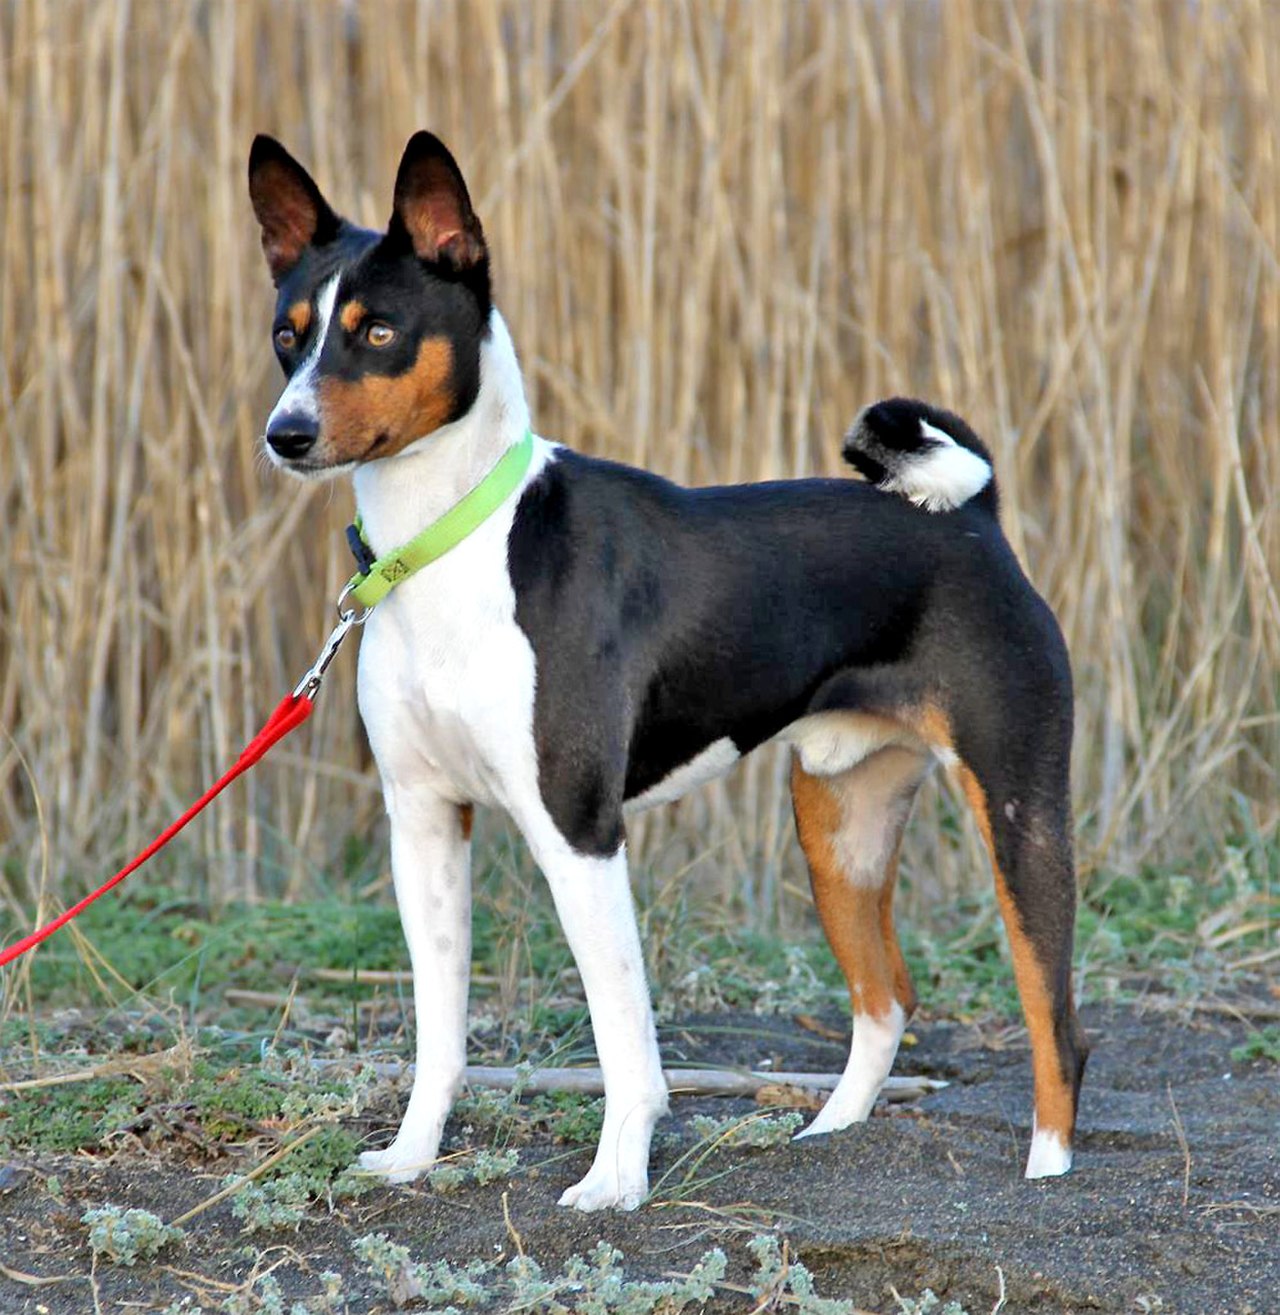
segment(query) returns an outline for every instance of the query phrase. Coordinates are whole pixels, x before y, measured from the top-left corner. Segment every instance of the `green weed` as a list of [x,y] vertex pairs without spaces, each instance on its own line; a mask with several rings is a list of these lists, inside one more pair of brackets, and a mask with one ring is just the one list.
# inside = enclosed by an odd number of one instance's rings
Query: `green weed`
[[1280,1027],[1266,1027],[1250,1035],[1244,1043],[1232,1049],[1230,1053],[1233,1061],[1239,1063],[1262,1061],[1280,1064]]
[[106,1136],[135,1118],[145,1103],[143,1088],[128,1078],[103,1078],[85,1082],[11,1093],[0,1100],[0,1150],[8,1151],[19,1148],[46,1151],[72,1151],[98,1147]]
[[327,1199],[346,1199],[372,1189],[368,1176],[350,1171],[359,1144],[356,1137],[334,1124],[320,1128],[277,1166],[257,1179],[250,1180],[234,1174],[224,1179],[224,1185],[242,1184],[232,1199],[232,1212],[250,1232],[298,1225],[311,1205]]
[[519,1162],[519,1151],[513,1148],[502,1150],[479,1150],[467,1158],[453,1158],[432,1168],[427,1176],[434,1190],[447,1193],[471,1182],[483,1186],[507,1177],[517,1169]]
[[717,1147],[732,1148],[768,1149],[788,1144],[806,1117],[799,1112],[789,1112],[780,1115],[770,1116],[755,1114],[740,1118],[717,1119],[710,1116],[694,1115],[689,1125],[701,1141],[714,1143]]
[[184,1230],[163,1223],[155,1214],[141,1209],[126,1209],[113,1205],[87,1210],[80,1221],[89,1226],[89,1244],[95,1256],[114,1264],[132,1266],[138,1258],[151,1259],[162,1249],[185,1239]]
[[923,1294],[916,1298],[904,1297],[891,1287],[891,1292],[898,1307],[900,1315],[969,1315],[958,1301],[949,1301],[944,1305],[931,1289],[926,1288]]

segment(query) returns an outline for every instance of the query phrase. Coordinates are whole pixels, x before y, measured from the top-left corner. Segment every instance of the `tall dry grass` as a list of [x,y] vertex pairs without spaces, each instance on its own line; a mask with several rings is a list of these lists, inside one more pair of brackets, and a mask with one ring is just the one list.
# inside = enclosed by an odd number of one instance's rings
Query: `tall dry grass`
[[[540,432],[695,483],[839,472],[839,434],[866,400],[905,389],[964,412],[995,447],[1011,538],[1066,627],[1079,681],[1076,799],[1084,867],[1176,861],[1214,880],[1242,828],[1274,829],[1280,676],[1276,477],[1280,470],[1280,10],[1263,0],[1198,4],[921,3],[451,0],[374,4],[12,0],[0,10],[0,728],[0,896],[23,920],[112,867],[220,769],[311,658],[348,565],[341,537],[349,492],[306,490],[265,472],[255,450],[278,381],[267,338],[271,295],[245,193],[244,158],[255,130],[277,133],[309,164],[340,209],[369,224],[383,220],[402,142],[420,125],[440,132],[462,160],[494,251],[499,299],[522,352]],[[311,889],[381,810],[353,711],[353,660],[343,657],[310,726],[190,832],[176,870],[216,897]],[[776,914],[798,875],[781,760],[765,753],[737,778],[637,827],[635,847],[666,875],[696,862],[704,885],[741,891],[751,909]],[[908,864],[920,900],[983,878],[969,836],[918,825]],[[945,821],[955,802],[934,794],[924,808]]]

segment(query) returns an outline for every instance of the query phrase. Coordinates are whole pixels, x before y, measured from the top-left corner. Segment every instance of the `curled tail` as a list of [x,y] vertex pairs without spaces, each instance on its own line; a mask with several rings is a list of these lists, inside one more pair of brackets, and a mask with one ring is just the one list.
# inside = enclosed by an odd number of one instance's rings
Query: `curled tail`
[[843,457],[865,477],[886,492],[897,493],[927,512],[948,512],[975,498],[995,516],[998,506],[993,464],[988,449],[959,416],[913,399],[895,398],[872,404],[859,414],[845,437]]

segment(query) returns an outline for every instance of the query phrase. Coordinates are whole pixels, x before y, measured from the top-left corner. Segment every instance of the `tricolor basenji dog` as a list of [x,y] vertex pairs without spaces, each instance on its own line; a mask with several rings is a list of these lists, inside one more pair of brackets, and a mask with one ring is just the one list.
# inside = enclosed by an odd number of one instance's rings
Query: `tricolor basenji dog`
[[530,417],[515,348],[492,299],[487,244],[457,164],[437,137],[418,132],[403,153],[385,234],[340,219],[306,171],[272,138],[256,138],[249,162],[250,195],[278,296],[272,343],[288,382],[265,427],[266,452],[282,470],[312,480],[350,472],[367,545],[378,556],[409,540],[478,486],[516,444],[532,445],[526,469],[497,508],[444,556],[405,581],[373,609],[360,647],[358,697],[390,815],[392,873],[414,978],[416,1077],[397,1137],[361,1163],[400,1182],[431,1166],[464,1071],[470,948],[469,840],[473,805],[506,809],[546,877],[585,989],[607,1095],[603,1128],[591,1171],[560,1199],[582,1210],[637,1206],[645,1196],[652,1129],[668,1103],[626,866],[627,812],[678,798],[769,740],[791,745],[794,812],[820,920],[849,985],[854,1023],[849,1061],[830,1099],[802,1135],[829,1134],[869,1116],[916,1000],[892,922],[899,839],[923,777],[940,762],[969,800],[991,859],[1033,1052],[1034,1118],[1026,1175],[1034,1179],[1067,1171],[1086,1046],[1073,1006],[1071,963],[1076,899],[1068,782],[1073,697],[1067,651],[1052,613],[1027,580],[1000,528],[991,456],[962,419],[923,403],[897,399],[865,409],[845,439],[844,456],[866,479],[814,479],[693,489],[529,435]]

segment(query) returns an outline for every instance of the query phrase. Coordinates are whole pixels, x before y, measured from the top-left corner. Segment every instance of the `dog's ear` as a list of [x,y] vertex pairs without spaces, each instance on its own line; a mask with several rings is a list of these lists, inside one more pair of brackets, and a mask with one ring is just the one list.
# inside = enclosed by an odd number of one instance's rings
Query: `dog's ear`
[[441,141],[429,132],[419,131],[408,142],[399,167],[395,187],[393,212],[389,225],[389,236],[403,236],[409,240],[416,255],[424,261],[446,264],[461,272],[473,268],[486,256],[486,246],[480,222],[473,211],[466,186],[454,158]]
[[260,225],[262,245],[273,280],[277,284],[296,265],[306,247],[324,245],[337,235],[340,221],[306,170],[274,138],[259,134],[253,141],[249,159],[249,192],[254,211]]

